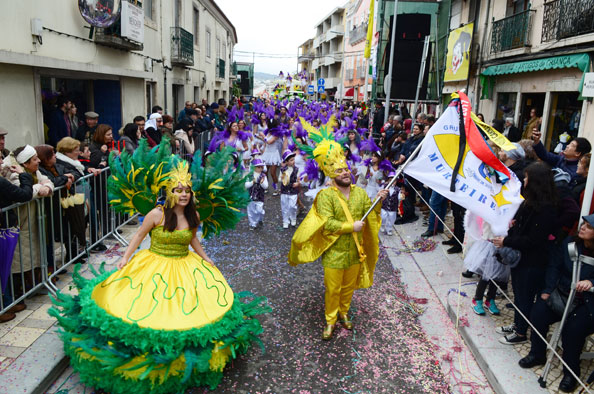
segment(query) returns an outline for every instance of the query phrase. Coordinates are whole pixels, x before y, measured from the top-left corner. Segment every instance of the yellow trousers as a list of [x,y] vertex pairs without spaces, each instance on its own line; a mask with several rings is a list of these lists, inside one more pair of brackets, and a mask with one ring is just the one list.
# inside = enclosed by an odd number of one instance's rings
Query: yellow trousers
[[354,290],[355,290],[360,267],[360,264],[356,264],[346,269],[324,268],[325,298],[325,317],[328,325],[334,325],[337,320],[337,313],[344,314],[348,313]]

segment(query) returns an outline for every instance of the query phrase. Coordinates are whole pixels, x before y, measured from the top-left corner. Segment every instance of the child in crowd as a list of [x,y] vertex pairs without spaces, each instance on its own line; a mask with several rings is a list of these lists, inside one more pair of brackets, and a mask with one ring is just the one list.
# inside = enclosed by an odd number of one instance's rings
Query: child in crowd
[[[381,231],[385,234],[390,236],[393,235],[393,226],[397,217],[398,204],[399,200],[399,189],[394,183],[389,189],[389,194],[387,198],[382,202],[381,217],[382,221],[381,227]],[[384,186],[386,186],[395,175],[395,171],[392,170],[387,173],[387,176]]]
[[295,153],[287,149],[283,154],[283,164],[281,168],[281,209],[283,224],[283,228],[286,229],[289,227],[289,222],[292,226],[296,226],[297,206],[297,201],[300,183],[298,180],[298,172],[295,166]]
[[268,187],[268,182],[266,174],[264,171],[265,164],[260,158],[255,158],[251,161],[254,168],[254,172],[252,177],[246,181],[245,186],[250,195],[251,202],[248,204],[247,211],[249,225],[251,230],[253,230],[260,224],[262,224],[265,212],[264,207],[264,197],[265,191]]

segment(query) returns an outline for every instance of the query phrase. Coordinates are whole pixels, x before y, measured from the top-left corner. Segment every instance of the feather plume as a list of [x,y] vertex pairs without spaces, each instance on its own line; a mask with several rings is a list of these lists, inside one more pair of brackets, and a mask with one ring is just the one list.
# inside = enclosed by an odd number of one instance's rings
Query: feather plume
[[372,137],[367,138],[369,139],[362,139],[360,146],[360,149],[364,151],[373,152],[381,152],[381,150],[376,144]]

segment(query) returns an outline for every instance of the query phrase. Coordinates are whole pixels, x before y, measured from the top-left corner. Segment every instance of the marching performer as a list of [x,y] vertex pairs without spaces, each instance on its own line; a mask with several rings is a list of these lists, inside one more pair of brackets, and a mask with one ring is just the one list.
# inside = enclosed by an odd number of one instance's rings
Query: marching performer
[[[348,168],[343,149],[334,139],[333,134],[329,127],[323,126],[318,130],[302,119],[301,120],[317,147],[299,146],[315,159],[326,176],[332,179],[331,186],[319,192],[309,213],[294,234],[288,260],[291,265],[311,262],[321,257],[324,268],[325,298],[325,314],[326,324],[321,338],[327,340],[331,339],[337,319],[347,331],[353,329],[353,323],[348,313],[350,308],[351,300],[355,289],[371,287],[373,280],[373,275],[379,252],[379,244],[378,235],[381,222],[380,214],[381,204],[377,204],[365,220],[361,220],[372,204],[365,190],[357,186],[352,185],[351,174]],[[380,190],[377,195],[383,200],[387,195],[387,190]]]

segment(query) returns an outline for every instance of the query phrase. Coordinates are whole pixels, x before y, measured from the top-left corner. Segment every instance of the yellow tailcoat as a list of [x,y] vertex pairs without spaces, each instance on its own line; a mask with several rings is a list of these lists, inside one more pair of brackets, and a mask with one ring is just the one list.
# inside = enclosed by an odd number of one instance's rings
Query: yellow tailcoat
[[332,268],[347,268],[360,262],[356,246],[352,234],[358,236],[366,257],[361,263],[358,280],[357,288],[367,288],[373,284],[373,276],[379,253],[379,239],[378,235],[381,224],[381,204],[377,204],[373,211],[367,217],[363,231],[359,233],[353,233],[353,223],[348,221],[338,198],[345,200],[354,221],[360,220],[370,207],[372,203],[364,189],[357,186],[352,185],[348,201],[337,188],[331,187],[321,190],[315,198],[313,206],[293,236],[291,248],[288,259],[291,266],[316,261],[321,255],[323,267]]

